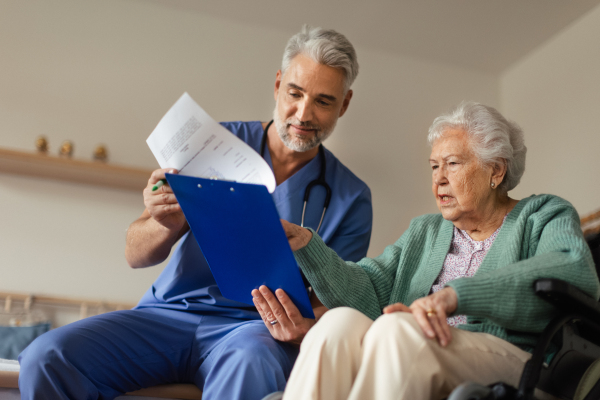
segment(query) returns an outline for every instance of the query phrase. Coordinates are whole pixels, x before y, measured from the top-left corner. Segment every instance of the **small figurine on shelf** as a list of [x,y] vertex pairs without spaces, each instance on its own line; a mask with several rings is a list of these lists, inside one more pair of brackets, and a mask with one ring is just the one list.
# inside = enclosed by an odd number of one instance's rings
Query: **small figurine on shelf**
[[72,142],[68,140],[65,140],[61,145],[60,149],[59,150],[59,155],[62,157],[72,158],[71,157],[73,153],[74,146]]
[[45,136],[41,135],[39,135],[35,142],[36,148],[38,152],[43,154],[47,154],[48,150],[48,142]]
[[101,145],[98,145],[95,149],[93,155],[93,159],[97,161],[106,162],[107,162],[108,156],[107,150],[105,146]]

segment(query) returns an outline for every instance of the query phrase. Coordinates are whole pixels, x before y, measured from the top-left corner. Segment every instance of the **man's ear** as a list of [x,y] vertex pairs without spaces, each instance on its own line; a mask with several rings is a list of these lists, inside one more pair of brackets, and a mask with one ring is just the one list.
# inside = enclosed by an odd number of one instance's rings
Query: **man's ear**
[[278,70],[276,74],[276,77],[274,91],[274,99],[277,101],[278,94],[280,87],[282,76],[281,70]]
[[353,95],[353,91],[352,90],[348,90],[344,99],[343,102],[342,106],[340,110],[339,117],[342,117],[345,113],[349,105],[351,99]]

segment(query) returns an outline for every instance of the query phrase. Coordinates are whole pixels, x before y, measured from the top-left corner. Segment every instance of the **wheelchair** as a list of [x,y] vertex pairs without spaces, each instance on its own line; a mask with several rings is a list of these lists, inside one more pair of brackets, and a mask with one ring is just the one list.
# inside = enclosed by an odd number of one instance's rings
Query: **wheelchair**
[[[447,400],[536,400],[534,393],[536,388],[560,399],[569,400],[600,400],[600,303],[575,287],[563,281],[555,279],[539,279],[534,284],[534,290],[537,295],[551,303],[560,310],[560,314],[551,321],[543,332],[530,360],[525,364],[518,388],[500,382],[487,386],[471,383],[464,383],[453,391]],[[600,277],[600,233],[585,237],[591,249],[597,273]],[[562,344],[549,365],[545,365],[545,353],[556,341]]]

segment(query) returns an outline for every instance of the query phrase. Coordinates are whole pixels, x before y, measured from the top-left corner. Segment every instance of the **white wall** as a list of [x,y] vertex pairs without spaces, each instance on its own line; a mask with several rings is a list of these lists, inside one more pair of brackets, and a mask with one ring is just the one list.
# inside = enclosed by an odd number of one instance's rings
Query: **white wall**
[[600,168],[600,68],[600,5],[541,46],[504,73],[500,79],[501,107],[506,116],[518,122],[524,130],[528,149],[526,171],[521,184],[514,192],[520,198],[534,193],[551,193],[559,195],[571,201],[581,216],[600,208],[600,185],[598,179]]
[[[144,141],[164,113],[184,91],[188,91],[205,110],[217,120],[269,120],[274,104],[272,88],[288,33],[132,0],[76,1],[10,0],[0,2],[0,147],[32,150],[36,135],[47,134],[53,153],[64,138],[75,141],[75,157],[88,159],[96,143],[107,144],[111,163],[153,168],[157,166]],[[434,117],[466,98],[498,106],[497,80],[494,76],[357,47],[361,71],[354,87],[355,93],[348,113],[339,121],[338,128],[326,145],[373,189],[375,223],[370,255],[376,255],[405,230],[412,216],[437,211],[430,191],[429,152],[424,135]],[[160,271],[160,267],[133,271],[127,267],[123,256],[125,228],[143,212],[142,194],[0,174],[0,206],[4,213],[0,236],[0,291],[18,291],[136,302]]]

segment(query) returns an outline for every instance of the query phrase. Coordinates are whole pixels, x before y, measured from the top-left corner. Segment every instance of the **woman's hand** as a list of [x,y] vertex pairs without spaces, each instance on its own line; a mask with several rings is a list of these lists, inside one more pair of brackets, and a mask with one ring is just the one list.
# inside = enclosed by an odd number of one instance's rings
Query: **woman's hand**
[[[310,328],[316,323],[315,319],[304,318],[286,293],[281,289],[277,289],[274,295],[266,286],[262,285],[259,290],[255,289],[252,291],[253,301],[260,315],[271,334],[277,340],[294,344],[299,345]],[[273,320],[277,323],[272,324]]]
[[450,286],[445,288],[428,296],[416,300],[408,307],[402,303],[398,303],[387,306],[382,311],[386,314],[396,312],[411,312],[420,326],[426,336],[432,339],[437,338],[440,345],[444,347],[448,345],[452,339],[450,329],[445,318],[456,310],[457,306],[457,296],[455,291]]
[[309,243],[312,238],[312,234],[309,230],[284,220],[280,220],[282,224],[290,245],[292,251],[298,250],[304,247]]

